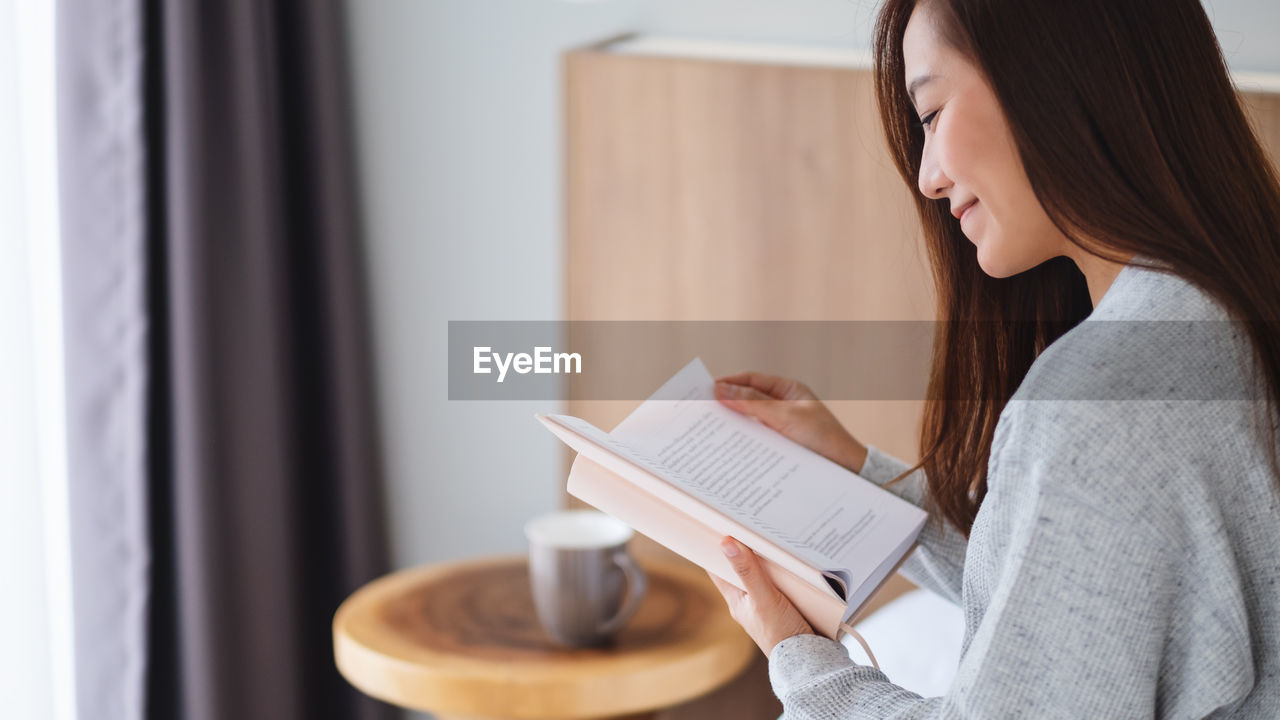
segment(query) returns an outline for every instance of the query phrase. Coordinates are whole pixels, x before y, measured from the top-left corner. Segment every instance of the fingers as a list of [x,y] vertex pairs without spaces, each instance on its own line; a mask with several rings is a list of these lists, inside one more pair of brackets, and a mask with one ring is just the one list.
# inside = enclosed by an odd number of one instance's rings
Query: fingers
[[770,397],[751,387],[720,382],[716,382],[714,389],[715,397],[723,404],[741,414],[756,418],[771,428],[781,431],[786,427],[785,416],[787,409],[783,402]]
[[805,385],[795,380],[753,371],[746,371],[717,378],[717,384],[724,383],[752,388],[774,399],[787,400],[812,399],[813,395]]
[[719,399],[730,401],[750,401],[758,403],[777,403],[781,401],[749,386],[717,381],[714,386],[715,395]]
[[758,557],[754,552],[731,537],[726,536],[720,543],[721,548],[743,585],[747,594],[753,597],[758,604],[771,599],[779,592],[764,572]]
[[707,573],[713,583],[725,598],[731,608],[744,594],[741,590],[708,571]]
[[741,607],[746,594],[739,588],[708,571],[707,573],[715,586],[721,594],[732,617],[737,618],[740,612]]
[[732,584],[708,572],[710,577],[725,599],[731,616],[753,639],[768,657],[780,641],[798,634],[813,633],[812,627],[792,602],[779,591],[764,571],[761,561],[751,550],[727,535],[721,541],[721,548],[745,588],[745,592]]

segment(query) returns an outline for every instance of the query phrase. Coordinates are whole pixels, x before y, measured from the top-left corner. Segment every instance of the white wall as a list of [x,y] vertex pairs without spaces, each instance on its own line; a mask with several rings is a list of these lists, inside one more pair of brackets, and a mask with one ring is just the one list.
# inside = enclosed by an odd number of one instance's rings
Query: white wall
[[[638,28],[646,32],[753,41],[848,46],[866,50],[869,46],[876,10],[880,4],[877,0],[644,0]],[[1280,72],[1280,3],[1275,0],[1205,0],[1204,5],[1217,31],[1225,55],[1233,70]]]
[[868,0],[644,0],[639,29],[651,33],[695,36],[700,38],[774,43],[868,48],[878,1]]
[[561,315],[559,53],[564,48],[607,36],[635,25],[636,2],[572,3],[549,0],[351,0],[347,6],[353,67],[358,161],[366,232],[380,406],[394,562],[402,566],[483,553],[523,550],[523,520],[559,505],[559,443],[532,418],[546,403],[448,402],[446,374],[447,320],[557,320]]
[[1225,56],[1233,71],[1242,72],[1280,72],[1280,3],[1273,0],[1206,0],[1204,4],[1213,23]]

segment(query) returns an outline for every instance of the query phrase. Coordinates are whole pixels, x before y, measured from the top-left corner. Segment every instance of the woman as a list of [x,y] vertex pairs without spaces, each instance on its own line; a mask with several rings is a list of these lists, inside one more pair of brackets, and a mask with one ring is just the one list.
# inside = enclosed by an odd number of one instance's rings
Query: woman
[[1280,718],[1280,492],[1276,423],[1280,378],[1280,183],[1246,122],[1206,15],[1196,0],[888,0],[875,29],[876,89],[890,148],[904,180],[915,186],[942,314],[922,432],[922,461],[914,469],[854,439],[802,384],[751,372],[723,378],[716,385],[720,400],[933,512],[905,574],[962,606],[967,621],[962,661],[947,697],[918,698],[875,669],[854,664],[841,645],[816,635],[761,571],[754,553],[729,537],[722,544],[747,592],[715,579],[734,615],[769,657],[769,677],[789,717]]

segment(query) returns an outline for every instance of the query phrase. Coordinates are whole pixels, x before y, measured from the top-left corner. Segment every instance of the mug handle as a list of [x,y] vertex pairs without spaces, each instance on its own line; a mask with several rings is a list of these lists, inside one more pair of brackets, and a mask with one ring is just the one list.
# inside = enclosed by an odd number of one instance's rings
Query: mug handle
[[647,589],[648,583],[647,575],[624,548],[613,552],[612,560],[623,572],[628,587],[627,596],[615,616],[606,621],[598,628],[597,632],[602,635],[608,635],[617,631],[638,609]]

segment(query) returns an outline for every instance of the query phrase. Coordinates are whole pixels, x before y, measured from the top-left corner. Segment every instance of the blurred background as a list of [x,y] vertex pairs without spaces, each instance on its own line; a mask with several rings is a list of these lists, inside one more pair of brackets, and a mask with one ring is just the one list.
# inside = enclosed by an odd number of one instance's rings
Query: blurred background
[[[346,5],[352,69],[357,157],[365,219],[365,240],[389,489],[401,502],[390,503],[394,554],[400,565],[435,560],[468,548],[483,551],[520,547],[520,519],[531,510],[559,503],[559,447],[529,422],[530,404],[447,403],[442,335],[447,320],[539,320],[564,318],[564,152],[561,53],[625,32],[702,41],[727,41],[868,52],[876,4],[868,0],[783,2],[651,0],[611,2],[380,2]],[[1268,2],[1218,0],[1206,3],[1233,70],[1280,72],[1280,8]],[[487,453],[482,448],[501,437],[503,453]]]
[[[875,259],[909,280],[862,278],[876,300],[832,315],[829,294],[809,294],[802,266],[758,305],[750,283],[800,236],[841,226],[847,215],[808,227],[806,206],[727,221],[697,214],[709,182],[735,177],[731,207],[794,203],[791,185],[771,177],[771,157],[688,176],[664,198],[686,213],[663,238],[644,208],[615,198],[631,166],[598,132],[639,117],[657,128],[668,108],[702,107],[680,93],[725,95],[740,108],[771,107],[793,96],[818,119],[826,108],[860,128],[852,145],[826,157],[824,140],[846,130],[789,118],[787,163],[839,178],[841,159],[879,153],[873,107],[822,105],[848,88],[863,89],[875,3],[868,0],[350,0],[317,3],[235,2],[193,9],[161,0],[0,0],[0,577],[0,718],[228,717],[380,717],[390,709],[357,699],[334,673],[327,623],[341,598],[380,573],[425,563],[525,549],[524,521],[564,505],[564,448],[531,418],[534,412],[580,411],[607,428],[633,404],[449,400],[447,338],[449,321],[605,319],[929,319],[931,310],[921,258],[909,251]],[[1280,129],[1280,4],[1261,0],[1205,2],[1240,88],[1255,95],[1259,126],[1273,144]],[[735,222],[749,226],[741,278],[708,277],[709,291],[688,298],[662,285],[664,254],[593,256],[593,238],[609,235],[711,261],[737,246]],[[730,74],[680,85],[662,75],[628,74],[585,59],[572,85],[566,53],[630,34],[641,55],[707,60]],[[743,148],[775,132],[746,110],[691,123],[638,152],[706,167],[720,128],[731,136],[741,119]],[[848,187],[881,187],[874,203],[906,225],[867,226],[911,238],[906,187],[858,177]],[[914,409],[848,408],[884,420],[884,445],[909,456]],[[732,68],[816,68],[863,73],[845,78],[738,72]],[[818,205],[845,202],[818,186],[801,189]],[[600,293],[628,282],[642,288],[619,298]],[[684,238],[715,235],[704,256]],[[635,170],[650,180],[673,169]]]

